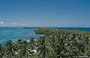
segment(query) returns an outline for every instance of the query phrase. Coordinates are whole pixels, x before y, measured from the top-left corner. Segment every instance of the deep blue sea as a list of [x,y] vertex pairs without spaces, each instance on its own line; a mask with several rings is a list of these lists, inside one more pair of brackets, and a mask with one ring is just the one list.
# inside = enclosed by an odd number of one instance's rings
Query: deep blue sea
[[54,29],[58,29],[69,30],[76,30],[85,31],[89,31],[90,33],[90,28],[88,27],[49,27],[47,28]]
[[35,34],[34,30],[36,29],[26,29],[19,27],[0,27],[0,44],[4,44],[6,41],[11,40],[16,41],[20,39],[25,40],[30,40],[31,37],[32,39],[32,37],[36,38],[36,39],[40,37],[42,35],[36,34]]
[[[34,30],[36,29],[25,29],[21,27],[0,27],[0,44],[4,44],[6,41],[11,40],[16,41],[20,39],[25,40],[30,40],[30,38],[34,37],[36,39],[40,37],[42,35],[36,34],[35,34]],[[47,27],[49,28],[58,29],[71,30],[75,30],[88,31],[90,32],[90,28],[79,28],[73,27],[75,28],[67,27]]]

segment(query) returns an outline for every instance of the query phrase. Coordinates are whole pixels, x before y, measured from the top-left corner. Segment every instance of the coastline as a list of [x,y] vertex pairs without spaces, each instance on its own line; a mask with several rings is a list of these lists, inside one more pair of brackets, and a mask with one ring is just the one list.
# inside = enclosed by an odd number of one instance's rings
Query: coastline
[[49,35],[49,33],[54,32],[60,31],[73,33],[74,34],[84,34],[89,37],[90,37],[90,32],[88,31],[76,30],[69,30],[59,29],[55,29],[43,28],[37,28],[39,29],[34,32],[37,34],[42,34]]
[[[29,58],[31,57],[36,58],[43,54],[44,55],[45,53],[46,52],[51,56],[47,56],[47,54],[45,57],[49,58],[53,57],[54,58],[61,57],[62,54],[63,58],[67,57],[68,58],[72,58],[73,56],[73,55],[77,57],[78,54],[80,56],[81,55],[85,56],[83,55],[87,52],[86,56],[88,56],[89,53],[87,51],[90,49],[87,49],[87,47],[90,48],[89,44],[90,45],[89,41],[90,43],[90,39],[89,35],[90,37],[90,32],[83,31],[73,30],[68,31],[61,29],[57,29],[41,28],[37,28],[39,29],[35,30],[35,33],[38,34],[42,35],[42,34],[47,36],[45,37],[46,36],[42,36],[39,38],[38,39],[32,38],[29,40],[19,40],[15,42],[14,42],[10,40],[6,42],[4,47],[1,45],[0,47],[3,49],[5,49],[4,52],[6,52],[6,50],[10,52],[10,53],[4,53],[4,55],[2,50],[1,51],[3,55],[2,58],[3,56],[7,57],[7,55],[10,57],[9,55],[11,52],[15,55],[13,56],[11,53],[11,58],[12,57],[17,57],[18,54],[19,56],[24,58],[27,57],[25,58],[29,57]],[[25,53],[24,55],[20,55],[23,54],[23,53],[25,52]],[[54,52],[56,55],[53,55]],[[45,51],[48,50],[49,52]],[[29,55],[27,54],[28,52],[29,54]],[[42,56],[41,56],[42,58],[44,57]],[[61,56],[56,56],[59,55]],[[76,54],[77,52],[77,56]],[[84,49],[81,49],[82,48]]]

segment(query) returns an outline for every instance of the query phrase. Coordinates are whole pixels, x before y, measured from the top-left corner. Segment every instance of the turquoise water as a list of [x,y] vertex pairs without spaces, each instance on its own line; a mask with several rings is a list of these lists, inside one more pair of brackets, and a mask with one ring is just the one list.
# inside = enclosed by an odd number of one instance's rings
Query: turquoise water
[[40,37],[42,35],[35,34],[34,30],[36,29],[26,29],[17,27],[11,28],[13,27],[0,27],[0,44],[4,44],[6,41],[11,40],[16,41],[20,39],[25,40],[30,40],[30,38],[34,37],[36,39]]
[[[26,29],[18,27],[0,27],[0,44],[4,44],[5,42],[9,40],[16,41],[20,39],[25,40],[30,40],[30,38],[34,37],[36,39],[40,37],[42,35],[36,34],[35,34],[34,30],[36,29]],[[59,29],[70,30],[76,30],[89,31],[90,33],[90,28],[78,28],[74,27],[76,28],[64,27],[47,27],[49,28],[53,29],[51,28],[55,29]]]

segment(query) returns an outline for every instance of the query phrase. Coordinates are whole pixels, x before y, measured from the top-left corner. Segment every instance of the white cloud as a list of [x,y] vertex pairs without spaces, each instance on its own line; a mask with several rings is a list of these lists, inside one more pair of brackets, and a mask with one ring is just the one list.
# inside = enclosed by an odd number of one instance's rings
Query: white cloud
[[2,21],[0,21],[0,24],[4,24],[4,22]]
[[20,24],[13,22],[15,23],[10,23],[7,25],[12,26],[29,26],[29,24]]
[[14,26],[12,27],[16,26],[14,27],[23,26],[21,27],[25,26],[29,26],[29,24],[22,24],[13,22],[11,23],[6,23],[2,21],[0,21],[0,25],[5,26]]

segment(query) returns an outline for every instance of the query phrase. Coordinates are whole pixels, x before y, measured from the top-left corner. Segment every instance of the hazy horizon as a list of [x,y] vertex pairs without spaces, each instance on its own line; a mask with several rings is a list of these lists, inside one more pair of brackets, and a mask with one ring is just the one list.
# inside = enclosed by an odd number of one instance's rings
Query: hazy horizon
[[0,0],[0,27],[90,27],[90,0]]

